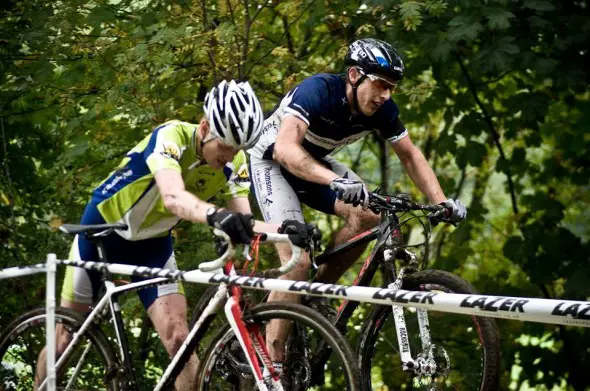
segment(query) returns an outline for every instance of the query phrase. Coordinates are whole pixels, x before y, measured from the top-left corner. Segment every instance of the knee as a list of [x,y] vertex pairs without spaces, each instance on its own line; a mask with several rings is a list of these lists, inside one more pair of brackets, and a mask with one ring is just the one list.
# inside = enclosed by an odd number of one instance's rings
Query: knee
[[61,355],[65,350],[71,341],[72,340],[72,336],[62,325],[58,325],[55,330],[56,336],[56,347],[55,345],[57,355]]
[[365,211],[362,211],[360,215],[361,225],[362,229],[370,229],[378,225],[380,221],[380,215],[378,215],[369,210]]
[[282,279],[299,280],[308,280],[309,272],[311,268],[311,262],[307,253],[302,253],[301,257],[299,261],[291,271],[281,276]]
[[348,217],[347,222],[350,226],[354,227],[355,230],[362,231],[370,229],[374,227],[379,223],[380,219],[380,215],[377,215],[370,211],[371,210],[363,211],[360,207],[355,209],[354,213],[350,214]]

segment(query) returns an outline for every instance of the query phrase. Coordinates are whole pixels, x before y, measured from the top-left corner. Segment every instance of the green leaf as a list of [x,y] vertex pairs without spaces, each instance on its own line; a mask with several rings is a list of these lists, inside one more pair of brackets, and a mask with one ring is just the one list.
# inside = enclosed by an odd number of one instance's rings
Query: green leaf
[[484,159],[487,154],[487,148],[483,144],[470,141],[465,147],[457,148],[456,157],[456,162],[459,167],[464,167],[468,164],[474,167],[479,167],[482,163]]
[[431,15],[436,17],[442,15],[445,10],[446,10],[448,5],[445,1],[441,0],[433,0],[435,1],[430,0],[432,1],[427,1],[424,3],[424,7],[430,15]]
[[520,147],[521,148],[516,148],[513,150],[511,162],[512,165],[518,166],[525,162],[526,156],[526,152],[524,148]]
[[510,170],[510,165],[509,161],[505,159],[499,158],[496,163],[495,169],[497,172],[501,172],[507,174]]
[[416,1],[408,1],[403,3],[399,6],[400,14],[402,20],[404,24],[405,29],[414,31],[422,22],[422,18],[421,13],[422,4]]
[[470,41],[474,40],[483,29],[483,26],[477,21],[475,22],[456,25],[450,29],[448,36],[451,41],[456,41],[463,40]]
[[551,11],[555,9],[554,5],[549,1],[547,0],[525,0],[524,3],[524,7],[526,8],[533,9],[539,11]]
[[510,19],[514,17],[513,13],[502,8],[488,8],[484,11],[488,20],[488,24],[491,29],[497,29],[499,30],[508,28],[510,25]]
[[448,59],[451,52],[453,48],[453,45],[448,41],[443,41],[438,43],[433,51],[431,51],[430,56],[431,56],[433,60],[437,61],[444,62]]
[[518,264],[523,265],[526,259],[523,249],[524,249],[524,242],[522,238],[518,236],[511,236],[505,241],[503,248],[503,252],[504,256],[514,261]]

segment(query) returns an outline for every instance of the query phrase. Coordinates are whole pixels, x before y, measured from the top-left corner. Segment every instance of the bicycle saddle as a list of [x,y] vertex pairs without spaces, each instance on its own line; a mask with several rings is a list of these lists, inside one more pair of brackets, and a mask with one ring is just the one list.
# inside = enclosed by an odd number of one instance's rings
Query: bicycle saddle
[[96,224],[90,225],[68,224],[62,224],[59,228],[62,232],[74,235],[82,233],[86,233],[89,235],[103,236],[101,235],[96,235],[104,231],[109,231],[104,233],[107,234],[117,229],[122,230],[128,229],[128,225],[120,223],[115,224]]

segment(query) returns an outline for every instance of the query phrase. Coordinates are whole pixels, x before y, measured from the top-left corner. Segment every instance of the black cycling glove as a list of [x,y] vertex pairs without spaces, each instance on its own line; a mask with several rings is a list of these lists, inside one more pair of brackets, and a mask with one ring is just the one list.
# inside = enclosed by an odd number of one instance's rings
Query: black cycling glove
[[312,242],[314,243],[314,247],[318,247],[321,237],[321,233],[317,227],[313,224],[308,224],[295,220],[285,220],[278,230],[278,233],[288,234],[291,242],[297,246],[305,249],[309,249]]
[[254,221],[252,215],[250,214],[245,215],[240,213],[223,210],[215,210],[210,213],[207,213],[207,220],[208,224],[225,232],[229,236],[233,243],[251,244],[250,243],[254,235],[253,228]]

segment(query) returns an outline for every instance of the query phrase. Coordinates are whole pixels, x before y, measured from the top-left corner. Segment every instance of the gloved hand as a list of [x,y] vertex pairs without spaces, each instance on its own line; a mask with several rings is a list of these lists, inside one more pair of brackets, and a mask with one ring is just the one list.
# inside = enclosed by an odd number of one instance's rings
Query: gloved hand
[[444,221],[449,222],[449,223],[456,224],[465,219],[467,215],[467,210],[465,205],[459,200],[448,199],[440,204],[447,208],[448,214],[440,220]]
[[354,207],[362,204],[363,211],[367,209],[369,200],[368,191],[364,182],[345,178],[336,178],[330,183],[330,188],[337,193],[338,198],[342,200],[346,203],[353,204]]
[[251,244],[250,243],[254,235],[253,228],[254,223],[253,216],[250,214],[245,215],[240,213],[233,212],[225,210],[215,210],[214,212],[207,215],[207,220],[208,224],[225,232],[229,236],[233,243]]
[[284,220],[277,233],[288,234],[289,236],[289,240],[295,245],[305,249],[309,249],[312,242],[314,243],[314,248],[318,247],[321,237],[321,231],[313,224],[308,224],[295,220],[288,220]]

